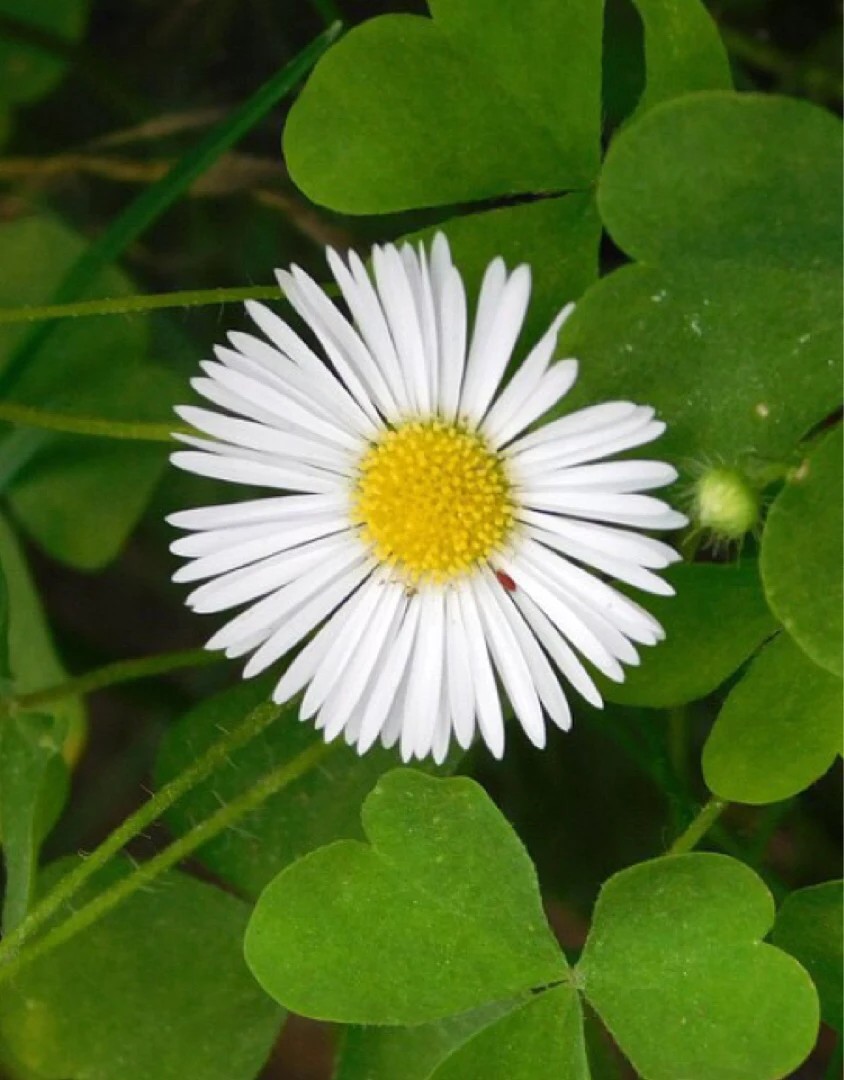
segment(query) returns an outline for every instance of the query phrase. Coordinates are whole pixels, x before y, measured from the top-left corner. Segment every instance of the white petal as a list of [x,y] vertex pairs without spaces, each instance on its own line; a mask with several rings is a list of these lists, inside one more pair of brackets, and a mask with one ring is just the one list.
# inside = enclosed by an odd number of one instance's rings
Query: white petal
[[399,629],[393,641],[385,651],[374,674],[372,689],[364,711],[358,743],[358,753],[364,753],[380,735],[405,673],[418,628],[420,609],[419,596],[414,594],[409,600]]
[[[496,446],[502,445],[505,440],[501,437],[500,432],[511,425],[514,418],[539,385],[552,357],[556,346],[559,329],[571,304],[560,312],[544,335],[529,353],[498,398],[483,421],[482,429]],[[576,361],[567,361],[574,364],[576,377]]]
[[511,596],[539,641],[565,678],[589,703],[597,707],[602,707],[602,698],[583,665],[557,628],[537,604],[519,586]]
[[441,692],[437,718],[431,750],[431,755],[436,765],[441,765],[447,758],[451,735],[451,720],[447,697],[447,689],[443,681],[441,688]]
[[325,564],[336,556],[344,555],[351,559],[365,554],[365,549],[358,538],[343,534],[331,536],[277,555],[252,565],[225,573],[195,590],[186,598],[189,606],[201,613],[217,612],[251,601],[295,580],[298,576]]
[[[389,387],[399,415],[409,412],[409,399],[401,368],[380,301],[361,260],[353,251],[348,254],[349,266],[345,265],[337,253],[328,248],[327,256],[329,264],[361,336]],[[397,419],[397,416],[388,415],[387,419]]]
[[328,326],[331,321],[330,308],[335,314],[339,314],[321,288],[297,267],[293,267],[293,273],[277,269],[276,276],[288,300],[303,320],[315,334],[343,384],[362,410],[373,423],[378,424],[379,418],[372,402],[371,395],[347,356],[336,345]]
[[444,631],[445,615],[442,589],[435,586],[421,589],[419,594],[420,606],[419,628],[411,661],[407,695],[407,703],[400,744],[402,758],[406,761],[413,755],[421,759],[429,753],[432,745],[440,701],[444,651]]
[[[371,420],[326,365],[285,322],[263,305],[253,301],[246,301],[247,312],[274,343],[296,366],[302,375],[296,382],[301,387],[311,386],[327,407],[346,416],[354,430],[367,437],[371,436],[376,429]],[[292,376],[288,371],[288,377],[292,382]]]
[[466,362],[467,318],[467,307],[465,290],[461,276],[454,267],[450,267],[446,273],[439,295],[439,353],[441,366],[439,383],[440,393],[438,404],[444,417],[449,420],[455,419],[458,410]]
[[570,540],[613,557],[636,563],[651,569],[662,569],[680,560],[681,556],[671,547],[659,540],[623,529],[595,523],[572,520],[550,513],[544,513],[521,508],[518,513],[519,521],[554,533],[566,540]]
[[515,438],[519,433],[539,419],[556,406],[575,383],[578,372],[578,365],[576,360],[564,360],[553,365],[544,375],[538,385],[530,396],[514,414],[509,422],[500,428],[497,445],[503,445]]
[[341,519],[332,519],[279,529],[274,525],[266,524],[190,535],[172,545],[175,554],[194,556],[194,560],[179,569],[173,576],[173,581],[186,582],[202,580],[254,563],[273,555],[348,529],[348,524]]
[[[572,720],[570,708],[557,678],[531,630],[526,624],[523,616],[515,605],[511,595],[501,587],[493,576],[488,575],[491,592],[501,614],[508,624],[525,659],[532,680],[544,708],[556,726],[564,730],[570,730]],[[541,741],[533,743],[541,746],[544,742],[544,727]],[[532,733],[526,729],[530,738]]]
[[300,718],[307,719],[313,716],[322,706],[332,690],[342,683],[347,666],[355,652],[367,627],[377,618],[376,611],[384,595],[384,574],[380,569],[363,585],[347,603],[351,610],[346,623],[308,686],[300,708]]
[[539,467],[561,469],[600,460],[650,442],[660,437],[666,428],[662,421],[639,422],[635,416],[627,426],[620,424],[615,428],[589,435],[585,434],[561,441],[553,447],[547,444],[516,459],[519,471],[535,470]]
[[555,581],[566,596],[580,600],[585,607],[634,640],[644,644],[654,644],[664,636],[661,626],[649,613],[594,575],[574,565],[562,556],[550,551],[542,545],[532,540],[526,540],[520,558],[524,553],[549,581]]
[[272,497],[210,506],[176,512],[167,517],[168,523],[178,528],[195,530],[212,529],[263,522],[273,522],[280,525],[312,518],[314,515],[335,512],[339,515],[348,513],[348,499],[343,493],[330,494],[300,495]]
[[523,505],[529,509],[549,511],[594,520],[655,530],[674,530],[687,524],[685,516],[671,509],[661,500],[649,496],[630,494],[564,492],[537,490],[527,486],[518,490],[518,496]]
[[473,682],[478,726],[482,737],[494,757],[502,758],[504,750],[504,732],[502,708],[491,665],[483,628],[473,592],[464,582],[455,586],[459,602],[462,622],[468,647],[470,669]]
[[501,557],[501,565],[517,584],[517,590],[523,591],[547,614],[549,618],[572,644],[605,675],[618,683],[624,680],[623,668],[594,632],[584,621],[571,603],[566,603],[559,595],[558,591],[549,587],[524,559],[514,563]]
[[352,473],[356,456],[319,440],[280,431],[276,428],[250,421],[240,420],[201,408],[185,406],[174,409],[177,415],[200,431],[229,444],[276,455],[280,457],[289,457],[310,464],[317,464],[347,476]]
[[552,488],[564,491],[589,491],[594,493],[605,492],[617,494],[632,493],[663,487],[677,480],[677,470],[667,463],[640,459],[635,459],[564,468],[537,468],[530,473],[530,488]]
[[493,312],[487,312],[483,291],[466,368],[466,375],[460,403],[460,414],[478,424],[487,410],[498,388],[522,327],[530,295],[531,279],[529,267],[522,265],[515,270],[500,293]]
[[401,256],[414,299],[419,327],[421,335],[428,385],[428,399],[433,409],[439,397],[439,364],[437,323],[432,290],[424,247],[420,244],[418,252],[413,250],[408,244],[404,244],[399,252]]
[[449,708],[457,742],[464,749],[468,749],[474,737],[475,721],[475,699],[470,669],[468,647],[458,598],[454,589],[449,589],[446,594],[446,679]]
[[588,566],[592,566],[617,579],[650,593],[666,596],[673,595],[674,589],[670,584],[636,563],[612,557],[604,554],[593,547],[564,538],[557,533],[529,526],[525,534]]
[[258,462],[246,458],[223,456],[217,453],[188,451],[179,451],[170,456],[171,463],[176,467],[201,476],[260,487],[267,487],[279,490],[319,493],[330,493],[338,491],[338,479],[327,472],[319,475],[314,472],[306,472],[304,468],[297,469]]
[[412,407],[423,415],[429,415],[432,410],[423,341],[412,290],[401,256],[392,244],[381,248],[374,246],[372,253],[372,262],[378,292],[396,350]]
[[256,652],[244,669],[244,677],[248,678],[260,673],[282,656],[332,612],[372,572],[373,566],[371,559],[357,563],[300,607]]
[[353,451],[357,451],[360,445],[359,437],[346,429],[321,417],[292,398],[239,372],[232,371],[221,364],[205,362],[201,366],[220,385],[245,400],[270,411],[280,419]]
[[634,419],[637,425],[647,423],[654,415],[654,409],[623,402],[609,402],[587,407],[569,414],[521,437],[510,449],[513,454],[525,454],[549,443],[556,444],[560,440],[576,436],[583,433],[591,433],[607,429]]
[[382,599],[371,620],[360,634],[354,651],[345,667],[342,679],[337,678],[320,711],[320,718],[325,729],[326,739],[330,739],[351,722],[352,712],[359,712],[359,722],[353,739],[348,739],[349,743],[356,741],[359,736],[364,711],[363,706],[367,699],[366,690],[372,674],[383,655],[386,643],[390,641],[401,623],[406,605],[403,587],[395,583],[391,585],[381,585]]
[[[293,277],[312,314],[311,327],[318,336],[335,368],[342,373],[341,366],[344,362],[349,365],[366,392],[368,400],[372,399],[385,415],[396,415],[397,406],[388,384],[370,352],[356,331],[318,285],[298,267],[293,267]],[[371,409],[367,407],[366,412],[372,416]]]
[[528,666],[517,638],[508,620],[504,618],[488,582],[488,572],[482,572],[472,577],[471,584],[484,627],[485,635],[499,675],[516,714],[531,742],[540,747],[545,745],[546,733],[539,699]]
[[299,652],[276,685],[272,697],[273,701],[278,704],[285,703],[302,690],[310,680],[317,668],[348,620],[351,605],[345,604],[340,607],[323,625],[306,646]]

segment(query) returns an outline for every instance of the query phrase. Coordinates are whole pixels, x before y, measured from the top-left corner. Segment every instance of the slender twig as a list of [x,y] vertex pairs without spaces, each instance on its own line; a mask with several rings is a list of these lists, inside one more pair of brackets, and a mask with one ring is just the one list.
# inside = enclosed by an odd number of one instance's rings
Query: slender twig
[[33,322],[89,316],[121,315],[181,307],[212,306],[249,300],[282,299],[278,285],[262,286],[252,286],[179,291],[160,294],[135,295],[77,301],[69,303],[11,308],[0,308],[0,324]]
[[190,667],[202,666],[217,662],[223,658],[221,654],[201,649],[189,649],[113,662],[94,670],[46,688],[13,696],[0,703],[0,711],[15,712],[34,711],[67,698],[80,697],[119,684],[143,678],[155,676]]
[[[68,303],[79,299],[106,266],[113,262],[177,201],[191,185],[263,118],[269,110],[298,84],[341,32],[341,24],[334,24],[271,78],[229,118],[211,130],[194,149],[182,157],[164,177],[146,189],[111,224],[98,240],[83,252],[64,277],[53,299],[55,303]],[[14,384],[33,357],[43,346],[54,328],[43,324],[29,334],[7,363],[2,376],[3,391]]]
[[[0,970],[0,984],[17,974],[21,968],[54,949],[94,923],[139,889],[149,885],[155,878],[181,861],[312,768],[333,749],[332,745],[321,741],[314,743],[291,760],[271,771],[244,793],[221,808],[148,861],[108,888],[41,937],[25,950],[9,956],[7,963]],[[53,906],[53,911],[65,901],[62,896]],[[58,885],[51,897],[60,891],[66,877]]]
[[120,421],[62,413],[55,413],[38,408],[7,401],[0,401],[0,421],[19,426],[79,435],[125,440],[172,443],[175,432],[188,433],[189,429],[178,423],[157,423]]
[[668,851],[668,855],[678,855],[692,851],[718,819],[728,804],[724,801],[713,796],[700,811],[683,833],[673,842]]
[[46,897],[35,906],[23,922],[0,943],[0,964],[14,960],[20,950],[51,917],[80,890],[85,883],[114,857],[126,844],[144,831],[179,799],[227,761],[233,752],[253,740],[276,720],[282,711],[281,707],[267,704],[254,709],[244,720],[215,743],[185,770],[162,788],[119,826],[89,855],[64,877]]

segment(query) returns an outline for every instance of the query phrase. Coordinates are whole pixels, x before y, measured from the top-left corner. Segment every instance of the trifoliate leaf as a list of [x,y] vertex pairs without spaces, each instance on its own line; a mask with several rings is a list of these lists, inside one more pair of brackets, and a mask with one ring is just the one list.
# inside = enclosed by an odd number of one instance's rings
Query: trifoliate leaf
[[409,770],[397,770],[384,776],[364,804],[362,819],[369,844],[344,840],[318,850],[282,872],[261,895],[245,936],[246,961],[264,988],[282,1004],[307,1015],[350,1023],[413,1024],[429,1021],[559,981],[566,975],[567,966],[545,922],[532,865],[520,842],[481,788],[468,779],[437,780]]
[[754,804],[780,801],[804,789],[828,769],[841,747],[842,681],[811,662],[789,637],[783,633],[755,658],[745,676],[728,695],[703,751],[703,774],[711,790],[724,799]]
[[842,675],[842,612],[844,608],[842,577],[844,520],[842,513],[842,432],[840,425],[835,431],[823,437],[808,453],[803,464],[792,473],[769,511],[761,546],[760,565],[768,602],[791,636],[812,660],[834,674]]
[[[236,898],[176,871],[163,876],[152,886],[134,894],[92,926],[21,970],[0,996],[0,1038],[18,1061],[41,1076],[65,1080],[178,1080],[252,1080],[262,1066],[275,1039],[282,1017],[281,1010],[257,988],[241,958],[241,941],[249,908]],[[111,865],[82,900],[86,900],[131,869],[126,861]],[[69,862],[49,868],[48,881],[53,885]]]
[[288,117],[283,148],[292,178],[312,200],[346,213],[375,213],[477,200],[508,194],[585,188],[593,181],[599,162],[602,8],[593,0],[525,0],[516,7],[490,0],[430,0],[433,19],[395,14],[374,19],[350,31],[318,64]]
[[822,1016],[825,1022],[841,1032],[844,1007],[844,995],[842,991],[842,968],[844,964],[844,937],[842,931],[842,883],[839,879],[796,891],[787,896],[778,913],[772,936],[774,943],[797,959],[811,975],[820,996]]
[[644,1080],[675,1080],[682,1076],[700,1080],[776,1080],[794,1070],[813,1048],[818,1026],[818,999],[808,974],[790,956],[762,942],[774,920],[773,900],[762,881],[745,865],[724,856],[697,853],[658,859],[623,870],[604,885],[594,912],[591,931],[575,974],[586,996]]

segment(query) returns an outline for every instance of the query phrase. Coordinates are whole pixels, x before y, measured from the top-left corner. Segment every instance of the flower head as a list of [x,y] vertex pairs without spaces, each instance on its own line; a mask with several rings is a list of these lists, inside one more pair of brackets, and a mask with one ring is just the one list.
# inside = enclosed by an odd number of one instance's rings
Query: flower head
[[176,513],[170,522],[189,531],[172,549],[191,560],[174,575],[178,581],[203,581],[187,601],[200,613],[243,609],[207,642],[232,658],[251,654],[244,675],[256,675],[305,642],[272,694],[280,703],[305,690],[299,716],[364,751],[378,739],[387,747],[399,743],[403,758],[445,757],[452,737],[466,748],[478,732],[495,756],[504,753],[504,725],[499,684],[531,741],[544,745],[545,716],[565,730],[572,718],[560,677],[593,705],[602,703],[584,660],[612,680],[623,681],[622,663],[638,663],[637,645],[654,645],[664,634],[653,616],[605,581],[606,576],[658,595],[673,591],[656,573],[678,558],[668,545],[632,530],[672,530],[686,519],[644,491],[672,483],[674,467],[657,461],[604,459],[656,439],[664,429],[651,408],[620,401],[595,405],[536,426],[570,389],[577,375],[576,360],[552,362],[557,334],[572,305],[562,311],[508,382],[504,377],[525,317],[531,276],[526,265],[509,274],[500,258],[486,270],[471,331],[464,287],[443,235],[438,235],[429,251],[389,245],[372,249],[372,279],[358,256],[327,256],[349,314],[342,314],[316,283],[298,268],[277,275],[285,295],[318,342],[318,352],[266,306],[246,305],[264,338],[234,332],[192,386],[216,408],[183,407],[176,411],[203,436],[179,436],[194,449],[174,453],[173,464],[201,475],[277,491],[283,494]]

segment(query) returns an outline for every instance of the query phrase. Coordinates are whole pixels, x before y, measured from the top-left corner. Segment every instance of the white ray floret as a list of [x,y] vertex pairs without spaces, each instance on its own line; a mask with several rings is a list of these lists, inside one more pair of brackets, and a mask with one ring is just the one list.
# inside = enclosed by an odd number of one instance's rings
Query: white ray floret
[[615,581],[661,596],[673,591],[659,573],[678,559],[674,549],[647,533],[681,528],[686,519],[650,492],[676,480],[675,468],[658,460],[607,460],[651,442],[665,430],[652,408],[619,400],[563,414],[560,404],[578,376],[576,359],[554,359],[560,330],[574,307],[567,303],[508,380],[530,298],[531,271],[495,259],[486,270],[473,318],[446,239],[439,233],[430,247],[374,247],[371,275],[358,255],[327,254],[345,311],[298,267],[277,273],[287,299],[306,325],[311,344],[268,307],[249,301],[246,309],[262,336],[234,331],[192,384],[208,405],[179,407],[177,414],[197,432],[177,435],[189,448],[172,455],[174,465],[201,476],[278,492],[262,497],[177,512],[168,520],[186,533],[171,548],[186,561],[174,579],[196,584],[187,601],[198,613],[234,612],[207,643],[230,657],[249,657],[244,675],[257,675],[297,649],[271,695],[280,703],[302,694],[299,714],[331,740],[341,736],[362,753],[376,742],[398,747],[403,758],[445,759],[452,741],[465,750],[478,735],[496,757],[505,751],[505,717],[510,711],[536,747],[546,743],[546,720],[566,731],[572,724],[569,688],[593,706],[602,704],[590,668],[615,681],[665,634],[650,613],[615,587]]

